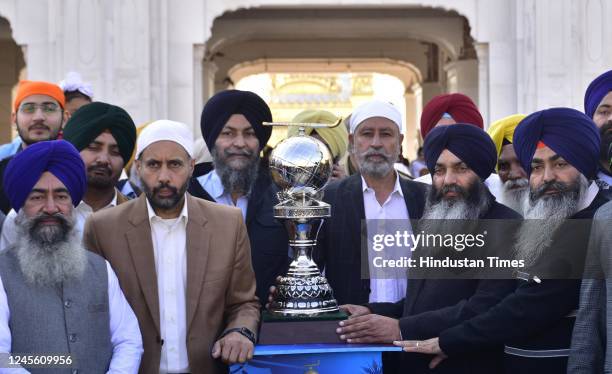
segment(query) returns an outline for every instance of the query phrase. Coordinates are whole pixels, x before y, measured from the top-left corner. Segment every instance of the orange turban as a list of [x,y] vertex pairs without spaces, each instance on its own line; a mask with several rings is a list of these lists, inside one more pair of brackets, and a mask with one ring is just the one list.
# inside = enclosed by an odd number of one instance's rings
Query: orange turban
[[41,81],[37,81],[21,80],[19,84],[14,104],[14,111],[16,112],[24,98],[34,95],[46,95],[51,97],[57,101],[63,109],[65,105],[65,98],[62,89],[57,85],[52,83]]

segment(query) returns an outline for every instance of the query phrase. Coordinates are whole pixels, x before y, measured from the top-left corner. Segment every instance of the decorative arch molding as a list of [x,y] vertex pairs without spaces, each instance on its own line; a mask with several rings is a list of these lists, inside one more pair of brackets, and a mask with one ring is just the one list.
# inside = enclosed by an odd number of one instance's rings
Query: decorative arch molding
[[339,5],[337,0],[318,0],[315,5],[310,1],[304,0],[302,4],[297,4],[293,1],[289,1],[285,2],[273,0],[235,0],[222,2],[212,1],[206,2],[204,36],[203,40],[208,41],[212,35],[212,29],[215,19],[227,13],[237,11],[241,9],[266,8],[291,8],[298,9],[340,7],[352,8],[356,7],[397,8],[398,6],[414,8],[424,8],[437,9],[450,12],[455,12],[467,19],[471,27],[470,36],[476,41],[477,29],[477,0],[434,0],[425,2],[412,0],[406,0],[399,4],[394,0],[378,0],[356,1],[353,3],[344,2]]

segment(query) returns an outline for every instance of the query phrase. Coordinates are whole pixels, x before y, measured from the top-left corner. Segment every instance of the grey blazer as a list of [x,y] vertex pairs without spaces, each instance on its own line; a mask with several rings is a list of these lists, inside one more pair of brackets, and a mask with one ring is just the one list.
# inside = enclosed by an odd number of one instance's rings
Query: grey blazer
[[580,305],[574,328],[568,367],[568,373],[612,373],[612,201],[600,207],[594,217],[589,244],[589,252],[580,294]]

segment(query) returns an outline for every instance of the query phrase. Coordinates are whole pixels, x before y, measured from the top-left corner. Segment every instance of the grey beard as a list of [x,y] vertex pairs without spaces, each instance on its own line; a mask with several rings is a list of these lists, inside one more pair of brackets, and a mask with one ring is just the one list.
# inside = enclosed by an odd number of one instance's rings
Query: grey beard
[[74,221],[72,217],[66,218],[66,224],[59,227],[44,227],[36,230],[34,226],[34,220],[26,217],[21,210],[15,220],[18,237],[16,244],[13,248],[22,272],[28,282],[35,285],[51,287],[60,284],[69,279],[78,279],[84,275],[87,263],[86,250],[82,247],[80,234],[74,229]]
[[244,168],[238,169],[234,169],[225,162],[225,158],[219,156],[216,148],[213,148],[211,153],[213,160],[213,165],[214,169],[219,176],[225,191],[232,193],[237,193],[248,196],[257,178],[259,170],[259,163],[260,159],[259,154],[255,154],[255,156],[249,159],[248,163]]
[[588,180],[581,174],[571,190],[561,193],[560,196],[542,197],[535,199],[528,194],[523,203],[524,221],[517,233],[517,240],[515,246],[516,259],[523,259],[527,265],[531,265],[535,264],[545,250],[550,247],[557,231],[566,220],[577,212],[579,204],[583,199],[589,187]]
[[481,214],[489,208],[490,204],[490,200],[487,193],[487,189],[483,182],[477,180],[477,184],[470,193],[477,196],[471,196],[469,200],[464,198],[451,200],[442,198],[438,200],[435,197],[434,187],[432,186],[428,195],[422,219],[445,219],[449,220],[453,219],[472,220],[478,219]]
[[523,205],[528,196],[529,188],[529,181],[525,178],[515,180],[509,180],[504,183],[502,193],[501,199],[500,203],[504,204],[517,212],[523,215]]
[[[394,164],[399,156],[400,149],[399,144],[393,152],[387,153],[382,149],[378,150],[371,148],[360,154],[356,154],[359,167],[359,172],[363,175],[375,178],[385,178],[389,173],[394,171]],[[384,156],[384,161],[372,161],[367,157],[374,154]]]
[[[446,233],[455,232],[458,230],[469,230],[473,223],[485,212],[489,209],[491,202],[489,197],[487,188],[482,181],[477,181],[475,186],[470,191],[471,196],[469,198],[447,199],[436,199],[436,193],[433,186],[428,194],[422,218],[419,225],[420,229],[428,233]],[[436,220],[444,220],[441,222],[436,222]]]

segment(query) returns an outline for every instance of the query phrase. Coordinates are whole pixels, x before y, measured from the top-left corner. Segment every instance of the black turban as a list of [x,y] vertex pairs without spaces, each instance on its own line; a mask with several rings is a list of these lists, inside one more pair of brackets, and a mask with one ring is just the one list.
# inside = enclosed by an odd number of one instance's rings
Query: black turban
[[576,110],[568,108],[553,108],[533,113],[521,121],[515,130],[514,137],[514,147],[518,158],[527,174],[531,175],[531,164],[537,145],[541,141],[582,173],[585,177],[592,179],[596,174],[599,166],[600,144],[600,134],[594,122],[584,114]]
[[433,173],[439,157],[443,150],[447,149],[464,162],[470,168],[484,181],[493,171],[496,165],[497,159],[497,154],[495,145],[488,134],[480,128],[469,124],[453,124],[455,125],[438,126],[432,129],[426,137],[423,148],[428,169]]
[[251,125],[259,141],[259,145],[260,151],[265,146],[271,135],[272,127],[263,126],[261,122],[272,122],[272,115],[270,109],[263,99],[253,92],[236,90],[226,90],[218,93],[208,100],[203,110],[201,118],[201,129],[204,140],[210,152],[214,148],[215,142],[218,136],[230,117],[234,114],[240,114],[244,115]]
[[71,117],[66,124],[63,133],[63,138],[71,143],[80,151],[84,149],[102,133],[106,130],[110,131],[118,145],[124,164],[128,163],[133,152],[136,140],[136,127],[130,115],[123,109],[117,106],[101,102],[93,102],[78,109]]

